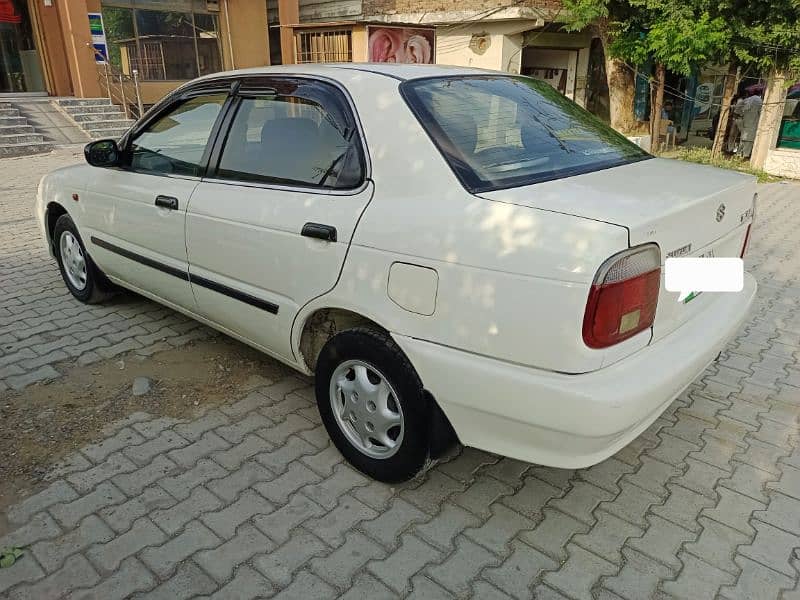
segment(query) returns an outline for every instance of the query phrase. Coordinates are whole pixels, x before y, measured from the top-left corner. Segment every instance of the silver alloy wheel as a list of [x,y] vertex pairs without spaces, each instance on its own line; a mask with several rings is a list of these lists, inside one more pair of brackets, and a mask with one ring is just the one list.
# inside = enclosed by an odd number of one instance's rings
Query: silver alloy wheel
[[393,456],[400,448],[404,433],[404,418],[397,394],[384,375],[370,364],[359,360],[350,360],[339,365],[332,374],[329,388],[332,411],[338,425],[353,446],[371,458],[384,459]]
[[70,231],[63,231],[59,241],[61,258],[64,270],[70,283],[79,291],[85,289],[87,282],[87,274],[85,257],[79,242]]

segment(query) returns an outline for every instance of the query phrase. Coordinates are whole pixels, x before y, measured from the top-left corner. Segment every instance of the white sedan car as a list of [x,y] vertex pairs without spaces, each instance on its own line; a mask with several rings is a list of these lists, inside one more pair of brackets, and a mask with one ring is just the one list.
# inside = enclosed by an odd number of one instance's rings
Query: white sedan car
[[743,321],[755,296],[756,281],[746,272],[741,293],[693,294],[683,302],[665,289],[662,267],[667,256],[740,257],[746,250],[755,202],[753,177],[703,166],[653,158],[541,81],[494,72],[433,66],[343,64],[289,66],[222,73],[190,82],[161,101],[119,141],[95,141],[86,147],[87,164],[55,171],[41,180],[36,208],[42,231],[71,293],[83,302],[99,302],[117,286],[128,288],[224,332],[307,374],[315,374],[318,408],[331,438],[345,457],[361,471],[386,482],[408,479],[453,441],[523,460],[558,467],[584,467],[602,461],[636,438],[713,361]]

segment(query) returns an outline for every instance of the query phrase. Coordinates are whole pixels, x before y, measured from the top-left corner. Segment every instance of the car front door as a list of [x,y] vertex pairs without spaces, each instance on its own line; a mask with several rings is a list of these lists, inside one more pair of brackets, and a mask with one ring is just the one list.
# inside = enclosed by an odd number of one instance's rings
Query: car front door
[[87,191],[97,205],[109,205],[108,222],[102,231],[90,236],[91,252],[107,274],[146,294],[194,311],[196,304],[189,284],[185,232],[186,210],[191,196],[205,171],[210,149],[210,140],[228,97],[227,90],[204,90],[185,93],[152,116],[135,131],[123,149],[121,168],[100,170],[97,177],[88,183]]
[[330,290],[337,282],[357,221],[371,199],[373,187],[368,177],[366,154],[357,120],[344,91],[331,82],[299,77],[268,77],[242,80],[211,156],[208,177],[197,187],[187,213],[187,241],[190,277],[200,313],[277,356],[293,361],[290,339],[292,321],[302,305]]

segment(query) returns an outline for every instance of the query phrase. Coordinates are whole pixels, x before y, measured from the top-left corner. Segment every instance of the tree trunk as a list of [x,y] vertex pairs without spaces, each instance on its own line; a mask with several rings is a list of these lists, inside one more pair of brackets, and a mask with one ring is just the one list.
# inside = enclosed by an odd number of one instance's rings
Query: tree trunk
[[615,129],[624,134],[634,134],[640,132],[641,126],[634,116],[635,81],[633,71],[619,59],[609,58],[606,52],[606,71],[609,94],[610,124]]
[[786,74],[782,69],[773,68],[765,92],[764,102],[762,107],[750,160],[751,166],[757,169],[763,169],[766,161],[768,151],[772,148],[776,141],[783,115],[784,106],[787,90],[785,84]]
[[712,158],[718,157],[722,151],[728,130],[728,125],[731,108],[731,101],[735,91],[738,75],[738,66],[731,56],[728,72],[726,76],[720,112],[720,116],[712,148]]
[[651,153],[657,153],[660,149],[661,115],[662,111],[665,81],[665,66],[661,63],[656,63],[656,82],[657,86],[654,100],[651,110]]

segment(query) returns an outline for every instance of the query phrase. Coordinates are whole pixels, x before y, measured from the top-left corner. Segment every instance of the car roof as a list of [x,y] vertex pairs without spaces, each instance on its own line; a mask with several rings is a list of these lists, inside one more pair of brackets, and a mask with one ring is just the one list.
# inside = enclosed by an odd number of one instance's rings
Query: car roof
[[438,65],[381,63],[305,63],[258,67],[215,73],[199,78],[201,80],[223,77],[255,75],[302,74],[324,76],[334,79],[338,79],[347,71],[356,71],[365,72],[402,81],[421,78],[471,74],[476,75],[482,74],[505,75],[509,74],[489,70],[465,67]]

